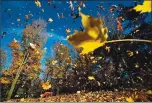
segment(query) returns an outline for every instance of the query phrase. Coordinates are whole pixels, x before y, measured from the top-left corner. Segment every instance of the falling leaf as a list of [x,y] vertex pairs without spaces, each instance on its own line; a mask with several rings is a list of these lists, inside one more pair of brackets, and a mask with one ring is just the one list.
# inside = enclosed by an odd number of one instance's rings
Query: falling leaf
[[136,66],[134,67],[139,68],[139,64],[138,63],[134,65]]
[[59,13],[57,13],[58,19],[60,19],[60,17]]
[[127,49],[128,54],[130,57],[134,55],[134,53],[132,51],[128,50]]
[[64,13],[61,13],[61,17],[64,18],[65,18],[63,14]]
[[82,24],[85,29],[86,27],[86,30],[84,32],[80,31],[75,31],[75,33],[74,34],[67,37],[68,42],[74,46],[74,47],[79,48],[83,48],[82,52],[80,53],[83,54],[87,54],[104,45],[108,37],[107,32],[108,34],[108,29],[103,27],[104,22],[100,19],[98,18],[94,18],[90,16],[85,15],[82,13],[80,13],[80,14],[82,18]]
[[133,97],[130,97],[125,99],[127,100],[125,101],[129,102],[133,102],[135,101],[131,98]]
[[93,60],[92,62],[93,64],[97,63],[97,61]]
[[51,83],[50,85],[48,80],[47,82],[43,83],[42,84],[42,88],[45,90],[47,90],[51,88]]
[[86,8],[86,6],[83,2],[83,8]]
[[18,17],[17,22],[20,22],[20,19]]
[[83,3],[81,0],[79,3],[80,7]]
[[97,80],[98,86],[101,86],[101,83],[98,81]]
[[30,47],[33,49],[36,49],[36,44],[30,43]]
[[57,61],[55,60],[53,60],[52,63],[52,65],[56,65]]
[[88,79],[90,80],[94,80],[96,79],[92,76],[88,76]]
[[48,4],[50,5],[51,4],[51,0],[48,0]]
[[51,18],[48,19],[49,22],[53,22],[53,19]]
[[27,15],[24,16],[26,17],[24,18],[29,19],[29,16]]
[[123,30],[121,22],[117,19],[119,18],[116,19],[117,23],[117,29],[122,32]]
[[14,38],[14,40],[9,44],[9,48],[10,47],[13,49],[19,50],[21,47],[18,41]]
[[90,58],[91,60],[95,58],[93,57],[92,55]]
[[33,18],[33,14],[29,14],[31,18],[32,16]]
[[42,12],[44,12],[44,9],[42,9]]
[[79,13],[81,11],[81,7],[79,5],[78,9]]
[[110,52],[110,47],[106,46],[106,48],[105,48],[108,53]]
[[142,5],[138,5],[133,8],[135,10],[138,12],[144,13],[147,12],[152,12],[152,1],[150,0],[144,0],[143,4]]
[[35,0],[35,2],[36,6],[41,7],[41,3],[37,0]]
[[68,34],[72,31],[69,29],[70,28],[66,29],[66,33]]

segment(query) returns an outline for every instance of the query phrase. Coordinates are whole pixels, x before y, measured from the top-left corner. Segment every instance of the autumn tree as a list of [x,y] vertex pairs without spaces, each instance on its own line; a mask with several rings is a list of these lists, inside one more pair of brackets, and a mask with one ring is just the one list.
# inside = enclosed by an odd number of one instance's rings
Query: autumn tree
[[[69,48],[61,43],[56,43],[53,47],[54,52],[54,56],[51,58],[47,58],[46,61],[46,80],[50,79],[52,83],[53,86],[54,84],[55,88],[56,88],[56,87],[64,85],[62,81],[66,78],[67,78],[67,73],[72,64],[72,59],[70,55],[70,51]],[[54,82],[56,83],[53,83]]]
[[[31,90],[29,89],[27,84],[32,83],[29,85],[33,85],[34,81],[35,80],[39,79],[39,75],[41,71],[41,63],[40,61],[42,57],[46,50],[47,49],[42,50],[42,47],[46,40],[46,23],[44,20],[40,19],[38,19],[31,24],[26,26],[26,27],[23,31],[22,44],[21,46],[18,42],[14,41],[10,44],[10,46],[14,55],[12,55],[14,59],[12,60],[12,64],[10,68],[12,68],[13,69],[15,73],[15,77],[13,79],[11,86],[11,88],[8,94],[8,99],[11,98],[12,94],[17,83],[22,81],[22,79],[25,79],[24,83],[21,84],[22,87],[26,88],[26,93],[33,95],[34,94],[31,94]],[[24,78],[20,79],[23,75]],[[18,45],[15,44],[18,43]],[[33,88],[35,88],[34,85]]]

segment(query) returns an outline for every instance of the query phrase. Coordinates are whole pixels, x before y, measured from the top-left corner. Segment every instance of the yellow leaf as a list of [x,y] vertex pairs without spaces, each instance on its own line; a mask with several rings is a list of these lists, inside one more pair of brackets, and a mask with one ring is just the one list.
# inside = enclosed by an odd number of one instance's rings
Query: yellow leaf
[[133,102],[135,101],[131,98],[133,97],[130,97],[125,99],[127,100],[125,101],[129,102]]
[[150,0],[144,0],[143,4],[142,5],[138,5],[133,8],[135,10],[138,12],[139,11],[141,11],[141,13],[150,12],[152,12],[152,1]]
[[20,22],[20,18],[19,19],[18,17],[17,22]]
[[37,0],[36,2],[35,0],[35,4],[39,7],[41,7],[41,3]]
[[86,15],[85,15],[82,13],[80,13],[80,14],[82,18],[82,24],[83,26],[86,30],[82,32],[83,31],[74,31],[76,32],[72,35],[68,36],[67,37],[68,42],[74,46],[76,48],[83,48],[82,52],[80,53],[83,54],[87,54],[104,45],[108,37],[107,32],[108,34],[108,29],[103,27],[104,22],[100,19],[98,18],[94,18],[90,16]]
[[136,66],[134,67],[139,68],[139,64],[138,63],[134,65]]
[[90,80],[94,80],[96,79],[92,76],[88,76],[88,79]]
[[53,19],[51,18],[48,19],[49,22],[53,22]]
[[152,94],[152,90],[147,90],[149,91],[145,92],[147,94]]
[[25,102],[23,101],[26,99],[22,98],[20,100],[21,102]]
[[56,65],[57,61],[55,60],[53,60],[52,63],[52,65]]
[[93,64],[97,63],[97,61],[93,60],[95,61],[92,61]]
[[98,86],[101,86],[101,83],[98,81],[97,80]]
[[134,55],[134,53],[132,51],[128,50],[127,49],[128,54],[130,57]]
[[47,90],[51,88],[51,83],[50,85],[48,81],[44,83],[42,83],[42,88],[45,90]]

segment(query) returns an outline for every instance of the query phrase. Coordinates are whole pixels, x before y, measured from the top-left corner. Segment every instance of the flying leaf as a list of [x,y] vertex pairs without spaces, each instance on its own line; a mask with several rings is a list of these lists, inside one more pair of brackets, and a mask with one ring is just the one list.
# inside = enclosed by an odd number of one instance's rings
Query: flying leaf
[[52,65],[54,65],[58,62],[55,60],[54,60],[52,61]]
[[92,76],[88,76],[88,79],[90,80],[94,80],[96,79]]
[[152,1],[150,0],[144,0],[143,4],[142,5],[138,5],[133,8],[135,10],[138,12],[140,11],[142,13],[148,12],[152,12]]
[[131,98],[133,97],[130,97],[125,99],[127,100],[125,101],[129,102],[133,102],[135,101]]
[[51,18],[48,19],[49,22],[53,22],[53,19]]
[[108,53],[110,52],[110,47],[109,46],[105,46],[107,47],[105,48]]
[[17,22],[20,22],[20,18],[19,19],[18,17]]
[[36,44],[30,43],[30,47],[33,49],[36,49]]
[[127,49],[128,54],[130,57],[134,55],[134,53],[132,51],[128,50]]
[[44,9],[42,9],[42,12],[44,12]]
[[71,31],[68,27],[66,30],[66,34],[69,34]]
[[80,13],[80,15],[82,18],[82,24],[85,29],[86,27],[86,30],[84,31],[75,31],[75,33],[74,34],[67,37],[68,42],[74,46],[76,48],[83,48],[82,52],[80,53],[83,54],[87,54],[104,45],[108,37],[107,32],[108,34],[108,30],[107,27],[103,28],[104,23],[101,19],[97,18],[94,18],[90,16],[86,15],[85,15],[82,13]]
[[41,3],[37,0],[35,0],[35,2],[36,6],[41,7]]
[[48,81],[44,83],[42,83],[42,88],[45,90],[47,90],[51,88],[51,83],[50,85]]
[[101,83],[98,81],[97,80],[98,86],[101,86]]
[[138,63],[134,65],[136,66],[134,67],[139,68],[139,64]]

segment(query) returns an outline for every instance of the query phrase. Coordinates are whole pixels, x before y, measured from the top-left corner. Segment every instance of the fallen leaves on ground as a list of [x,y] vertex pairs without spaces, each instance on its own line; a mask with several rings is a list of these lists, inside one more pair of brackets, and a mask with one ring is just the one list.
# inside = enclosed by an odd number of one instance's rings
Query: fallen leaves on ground
[[[102,90],[104,91],[90,92],[78,91],[78,93],[72,94],[67,94],[69,95],[64,94],[60,95],[52,96],[44,98],[35,98],[37,99],[31,98],[24,98],[24,102],[150,102],[151,100],[146,96],[145,91],[141,90],[133,90],[129,91],[131,90],[114,91],[106,91]],[[5,102],[18,102],[22,99],[12,99],[7,101]]]

